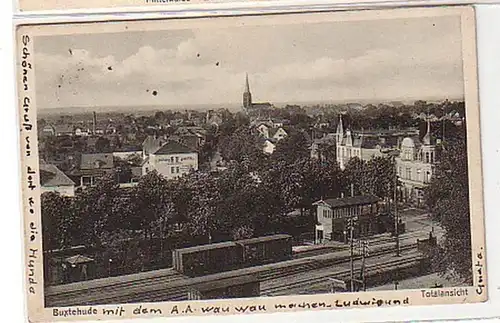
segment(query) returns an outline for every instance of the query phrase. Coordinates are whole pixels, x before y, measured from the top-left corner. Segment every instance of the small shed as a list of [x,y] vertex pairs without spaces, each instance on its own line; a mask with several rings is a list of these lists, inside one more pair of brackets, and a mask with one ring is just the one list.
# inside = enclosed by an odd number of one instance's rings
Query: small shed
[[95,270],[94,266],[95,262],[92,258],[79,254],[72,256],[64,259],[62,265],[66,272],[66,277],[69,282],[73,282],[85,280],[92,278]]

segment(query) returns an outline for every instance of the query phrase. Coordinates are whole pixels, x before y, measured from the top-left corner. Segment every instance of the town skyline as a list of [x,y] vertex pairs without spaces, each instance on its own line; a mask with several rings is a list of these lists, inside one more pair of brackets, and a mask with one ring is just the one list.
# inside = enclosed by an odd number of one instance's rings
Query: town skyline
[[36,45],[37,105],[42,109],[69,107],[139,106],[214,105],[240,104],[245,74],[249,75],[254,100],[274,103],[333,102],[432,100],[463,97],[463,85],[460,22],[456,17],[434,17],[429,18],[391,19],[381,21],[325,22],[307,25],[243,26],[231,29],[149,31],[124,33],[39,37]]

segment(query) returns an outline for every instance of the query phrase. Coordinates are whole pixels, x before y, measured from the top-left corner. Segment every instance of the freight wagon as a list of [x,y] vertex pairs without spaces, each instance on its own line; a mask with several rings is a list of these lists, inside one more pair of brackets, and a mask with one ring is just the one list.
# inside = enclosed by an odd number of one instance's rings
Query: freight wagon
[[241,252],[241,248],[233,242],[222,242],[220,243],[209,244],[181,249],[177,249],[173,251],[173,265],[174,269],[183,274],[192,277],[205,275],[228,270],[236,269],[240,267],[242,257]]
[[172,254],[173,256],[173,268],[177,271],[185,275],[192,277],[200,276],[247,267],[291,259],[292,255],[292,236],[288,235],[274,235],[256,238],[202,245],[188,248],[174,250]]
[[243,249],[243,256],[242,263],[244,267],[259,265],[267,263],[287,260],[291,258],[292,254],[292,237],[289,235],[274,235],[268,236],[241,240],[235,242]]

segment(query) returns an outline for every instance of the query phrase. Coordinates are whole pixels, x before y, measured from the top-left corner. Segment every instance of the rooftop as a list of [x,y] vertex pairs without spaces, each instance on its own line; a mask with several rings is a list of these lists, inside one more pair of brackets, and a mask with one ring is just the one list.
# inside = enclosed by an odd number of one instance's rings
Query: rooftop
[[83,264],[91,262],[95,261],[94,260],[94,259],[81,255],[76,255],[65,259],[65,261],[73,265]]
[[114,167],[113,157],[113,153],[95,153],[91,154],[82,154],[81,157],[80,170],[104,169],[110,169]]
[[225,241],[227,242],[222,242],[209,244],[205,244],[186,248],[178,249],[176,250],[180,253],[188,253],[201,251],[211,249],[225,248],[230,247],[234,247],[236,246],[235,242],[231,241]]
[[50,164],[40,164],[40,179],[41,185],[46,187],[63,186],[74,186],[75,184],[73,181],[54,165]]
[[171,140],[170,140],[153,153],[155,155],[166,155],[184,153],[194,153],[195,151],[175,141]]
[[258,237],[246,239],[236,241],[237,244],[248,244],[262,242],[278,240],[286,239],[290,239],[291,237],[290,235],[282,234],[275,234],[277,235],[273,235]]
[[329,199],[323,200],[316,202],[323,202],[329,205],[333,208],[341,208],[359,205],[365,205],[375,203],[379,201],[380,200],[378,197],[370,195],[358,195],[360,196],[356,196],[344,198]]

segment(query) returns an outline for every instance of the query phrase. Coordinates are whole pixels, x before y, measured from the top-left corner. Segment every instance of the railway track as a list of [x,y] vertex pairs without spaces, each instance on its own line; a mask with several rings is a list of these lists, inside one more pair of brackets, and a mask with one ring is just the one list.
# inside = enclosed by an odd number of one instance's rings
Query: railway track
[[69,290],[67,285],[57,286],[47,289],[46,298],[50,303],[58,304],[62,304],[66,302],[70,299],[88,298],[89,294],[94,294],[97,290],[99,294],[104,295],[108,294],[113,295],[118,289],[125,289],[132,292],[136,289],[142,289],[153,286],[170,283],[185,278],[172,270],[172,273],[167,273],[157,274],[160,276],[154,276],[138,279],[125,279],[125,281],[121,281],[111,284],[93,284],[97,282],[88,281],[86,285],[82,286],[79,283],[73,284]]
[[[293,267],[288,267],[287,270],[279,269],[266,271],[259,275],[259,279],[261,282],[269,280],[277,279],[295,274],[337,265],[348,262],[350,259],[350,252],[348,252],[343,255],[337,258],[326,259],[322,259],[318,260],[314,258],[310,260],[305,261]],[[370,257],[374,257],[389,254],[395,250],[392,248],[384,248],[372,252]],[[416,243],[412,244],[408,244],[400,247],[400,251],[403,252],[410,250],[415,249],[417,245]],[[354,261],[361,261],[361,255],[355,255]]]
[[[131,291],[136,288],[145,288],[162,284],[166,284],[181,279],[186,278],[172,270],[164,271],[164,270],[157,274],[160,276],[149,275],[145,278],[141,279],[125,279],[118,281],[116,276],[111,279],[117,282],[113,284],[105,283],[101,281],[92,281],[52,287],[47,289],[46,295],[48,300],[56,302],[62,302],[67,301],[67,299],[83,297],[97,289],[101,294],[112,293],[119,289],[126,289]],[[349,260],[350,254],[345,252],[337,257],[317,260],[316,257],[309,259],[304,258],[301,262],[291,264],[284,269],[280,266],[271,268],[263,271],[259,274],[259,280],[264,281],[273,279],[330,266],[344,262]],[[391,252],[391,248],[386,247],[372,252],[372,256],[380,255]],[[401,246],[401,252],[416,247],[416,244],[410,244]],[[355,261],[361,257],[356,255]]]
[[[331,253],[339,252],[349,250],[350,248],[349,243],[339,247],[332,247],[330,248],[326,247],[322,249],[312,250],[308,251],[304,251],[295,253],[294,258],[297,259],[316,256]],[[420,238],[424,239],[428,237],[426,233],[422,233],[421,231],[408,231],[400,236],[400,243],[415,243],[416,239]],[[374,238],[370,238],[366,240],[370,242],[370,249],[384,244],[390,243],[394,243],[395,238],[389,234],[385,234]],[[435,230],[435,234],[440,234],[442,230],[438,229]]]
[[[161,270],[157,277],[153,272],[146,275],[141,279],[134,279],[118,280],[120,277],[114,277],[115,284],[105,284],[105,282],[84,282],[88,285],[77,283],[70,286],[55,286],[61,288],[52,288],[46,295],[47,306],[93,305],[101,304],[159,301],[170,301],[183,300],[187,299],[188,283],[189,279],[179,275],[172,270]],[[349,261],[349,253],[343,252],[344,254],[337,257],[326,255],[296,260],[287,261],[263,266],[247,268],[237,271],[246,274],[255,273],[261,282],[274,281],[295,275],[303,274],[311,271],[343,264]],[[393,252],[393,246],[383,246],[372,252],[372,257],[383,256]],[[401,251],[407,251],[415,248],[416,244],[401,245]],[[361,257],[357,256],[355,261]]]
[[[343,269],[332,272],[325,272],[314,275],[311,277],[296,277],[294,282],[289,282],[295,278],[291,277],[285,282],[276,281],[270,283],[263,287],[261,285],[261,296],[271,296],[288,295],[294,292],[299,293],[308,287],[320,283],[325,283],[325,280],[331,277],[343,280],[348,280],[350,277],[350,268],[348,269]],[[389,260],[378,264],[366,264],[366,278],[374,275],[377,271],[392,270],[396,268],[402,269],[417,265],[424,257],[416,253],[412,253],[402,258]],[[360,269],[356,269],[354,272],[355,275],[359,275]]]

